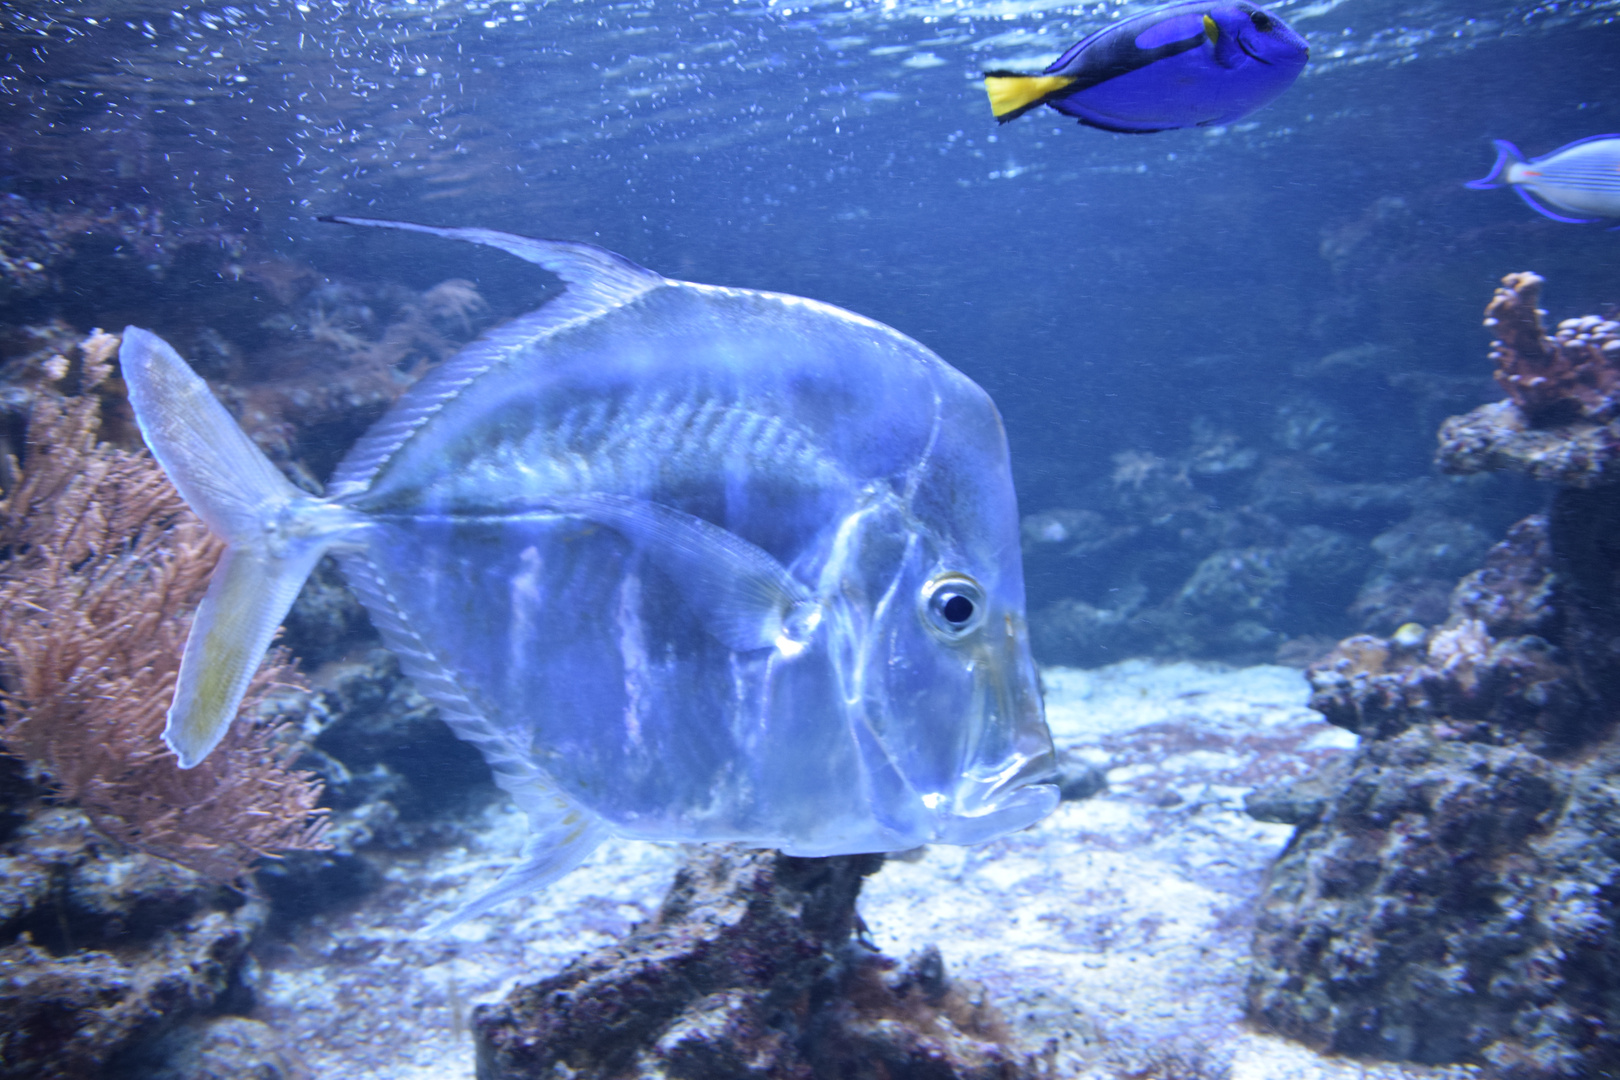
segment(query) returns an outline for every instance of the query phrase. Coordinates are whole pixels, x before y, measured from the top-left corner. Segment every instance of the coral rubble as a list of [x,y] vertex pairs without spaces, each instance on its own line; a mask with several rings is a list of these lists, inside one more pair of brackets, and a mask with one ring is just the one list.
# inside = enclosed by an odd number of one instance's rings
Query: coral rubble
[[939,952],[925,949],[902,968],[852,936],[859,926],[854,906],[862,878],[882,865],[882,855],[805,859],[738,849],[691,849],[655,921],[625,940],[582,957],[557,976],[513,990],[500,1005],[479,1007],[473,1015],[481,1079],[490,1080],[567,1076],[602,1078],[633,1076],[702,1080],[914,1077],[1008,1079],[1026,1074],[1027,1066],[1006,1048],[1004,1022],[973,988],[948,980]]
[[1524,519],[1453,589],[1444,623],[1349,638],[1309,671],[1315,709],[1363,739],[1341,775],[1315,790],[1269,791],[1251,797],[1251,813],[1299,826],[1270,875],[1258,922],[1248,1000],[1251,1019],[1323,1050],[1432,1063],[1467,1061],[1504,1080],[1559,1080],[1610,1075],[1620,1066],[1620,709],[1620,495],[1613,486],[1592,486],[1603,468],[1543,469],[1549,460],[1573,461],[1582,441],[1609,412],[1606,346],[1594,349],[1592,333],[1613,323],[1572,319],[1559,340],[1542,334],[1535,275],[1511,275],[1491,305],[1499,378],[1513,398],[1444,425],[1442,461],[1459,468],[1459,432],[1507,416],[1518,433],[1532,433],[1546,454],[1466,458],[1466,467],[1514,467],[1562,481],[1549,513]]

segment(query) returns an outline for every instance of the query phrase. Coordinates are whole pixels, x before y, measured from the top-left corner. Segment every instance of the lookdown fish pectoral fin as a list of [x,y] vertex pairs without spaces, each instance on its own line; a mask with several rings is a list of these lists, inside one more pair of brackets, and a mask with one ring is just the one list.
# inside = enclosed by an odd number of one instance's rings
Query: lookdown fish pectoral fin
[[173,348],[154,334],[132,326],[125,329],[119,359],[137,421],[150,450],[190,506],[227,545],[191,626],[164,735],[185,769],[199,764],[223,737],[279,625],[321,554],[353,527],[346,511],[297,490],[269,461]]
[[814,628],[820,614],[809,591],[771,554],[722,527],[666,506],[612,494],[588,494],[548,500],[561,512],[575,514],[614,529],[636,544],[656,566],[669,576],[710,633],[729,648],[741,653],[777,645],[784,634],[802,643],[801,635]]

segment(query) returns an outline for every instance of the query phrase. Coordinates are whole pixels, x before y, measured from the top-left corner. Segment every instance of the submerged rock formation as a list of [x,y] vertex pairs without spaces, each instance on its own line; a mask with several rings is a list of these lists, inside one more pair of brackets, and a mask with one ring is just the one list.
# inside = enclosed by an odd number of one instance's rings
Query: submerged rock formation
[[1409,623],[1389,637],[1351,637],[1310,670],[1314,708],[1364,739],[1331,791],[1251,800],[1251,813],[1299,826],[1270,875],[1258,922],[1248,1000],[1251,1019],[1323,1050],[1432,1063],[1473,1062],[1505,1080],[1548,1080],[1611,1075],[1620,1065],[1620,710],[1620,491],[1606,481],[1607,456],[1590,454],[1614,373],[1595,370],[1620,356],[1590,336],[1605,321],[1571,320],[1557,340],[1541,330],[1535,275],[1511,275],[1489,309],[1500,379],[1514,397],[1445,423],[1440,460],[1449,471],[1512,466],[1561,483],[1549,513],[1522,520],[1453,591],[1446,621],[1433,629]]
[[123,850],[97,833],[79,811],[27,799],[28,783],[13,769],[0,785],[33,812],[0,843],[0,1074],[15,1080],[64,1080],[101,1076],[111,1063],[168,1033],[177,1023],[197,1013],[239,1007],[252,999],[239,980],[242,958],[265,918],[265,903],[216,884],[167,860]]
[[951,983],[937,950],[925,950],[902,966],[860,941],[855,903],[863,877],[882,866],[882,855],[806,859],[733,848],[692,848],[653,924],[619,942],[586,955],[552,978],[517,988],[499,1005],[478,1007],[473,1017],[480,1080],[516,1080],[560,1076],[584,1078],[667,1077],[683,1080],[786,1080],[892,1078],[1011,1080],[1029,1070],[1005,1044],[1007,1032],[994,1010],[970,986]]

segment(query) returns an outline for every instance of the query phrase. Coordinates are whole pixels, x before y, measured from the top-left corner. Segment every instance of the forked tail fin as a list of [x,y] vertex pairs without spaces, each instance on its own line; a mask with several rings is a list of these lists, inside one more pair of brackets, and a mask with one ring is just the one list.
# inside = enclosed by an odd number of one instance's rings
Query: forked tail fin
[[1059,75],[1027,75],[1005,71],[984,72],[984,83],[994,116],[1001,123],[1006,123],[1045,103],[1049,99],[1075,82],[1074,77]]
[[187,502],[227,546],[191,626],[163,738],[186,769],[198,765],[222,739],[280,623],[321,554],[356,528],[357,516],[337,504],[312,497],[293,486],[261,452],[174,349],[153,333],[131,326],[124,333],[119,359],[137,421],[153,454]]
[[1492,140],[1498,156],[1489,174],[1481,179],[1469,182],[1465,185],[1470,189],[1481,190],[1493,189],[1508,186],[1508,182],[1505,178],[1506,171],[1510,165],[1524,162],[1525,158],[1515,145],[1505,140]]

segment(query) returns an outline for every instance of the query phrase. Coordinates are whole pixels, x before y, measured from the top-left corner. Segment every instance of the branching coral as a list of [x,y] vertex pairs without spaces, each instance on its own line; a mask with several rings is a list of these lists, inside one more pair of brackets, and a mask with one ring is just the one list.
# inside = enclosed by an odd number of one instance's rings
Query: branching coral
[[1486,310],[1485,324],[1496,336],[1490,355],[1497,365],[1495,376],[1510,397],[1445,421],[1440,430],[1437,462],[1444,472],[1462,474],[1508,468],[1563,485],[1586,488],[1608,482],[1613,463],[1620,459],[1620,322],[1595,315],[1562,320],[1552,336],[1543,327],[1544,312],[1537,307],[1543,279],[1532,273],[1508,274]]
[[[6,749],[44,771],[65,797],[79,804],[102,831],[136,848],[177,862],[220,882],[236,881],[261,856],[278,851],[321,849],[325,818],[316,805],[321,786],[310,774],[289,769],[290,746],[274,721],[239,721],[220,748],[198,768],[182,772],[160,738],[191,613],[203,592],[221,546],[188,510],[149,455],[119,450],[100,442],[100,389],[107,382],[118,338],[98,332],[81,345],[77,367],[80,395],[40,391],[30,413],[25,460],[8,471],[18,480],[0,501],[0,700],[6,714],[0,738]],[[292,680],[283,657],[260,670],[250,692],[249,715],[275,685]]]
[[1522,411],[1532,427],[1550,427],[1577,419],[1606,420],[1620,408],[1620,324],[1596,316],[1562,321],[1555,336],[1547,335],[1542,322],[1545,312],[1538,308],[1543,278],[1533,273],[1507,274],[1486,310],[1484,325],[1495,334],[1490,358],[1497,364],[1495,378]]

